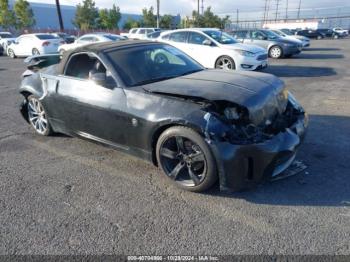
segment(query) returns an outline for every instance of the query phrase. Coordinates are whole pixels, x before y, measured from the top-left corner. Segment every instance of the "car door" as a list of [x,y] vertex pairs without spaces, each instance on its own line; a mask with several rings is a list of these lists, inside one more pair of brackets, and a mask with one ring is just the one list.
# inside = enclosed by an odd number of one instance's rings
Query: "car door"
[[250,33],[250,40],[252,44],[257,45],[266,49],[268,48],[269,44],[269,42],[267,37],[262,31],[256,30],[252,30]]
[[31,44],[30,37],[28,36],[20,36],[16,41],[14,47],[15,50],[14,51],[17,56],[22,56],[31,55]]
[[[181,32],[176,32],[169,34],[166,40],[164,41],[174,46],[179,49],[188,54],[191,52],[187,43],[188,33],[187,31],[179,31]],[[163,37],[162,39],[164,39]]]
[[[214,42],[204,35],[200,33],[196,32],[189,32],[187,45],[188,55],[195,59],[197,61],[205,67],[208,68],[214,68],[215,63],[216,59],[220,56],[220,52],[219,48]],[[208,45],[209,42],[211,42],[211,45]]]
[[[50,112],[53,118],[60,122],[68,131],[90,139],[116,146],[121,146],[125,144],[125,126],[128,123],[122,113],[126,106],[125,94],[122,88],[118,87],[114,79],[100,60],[95,56],[89,53],[79,53],[71,56],[65,68],[64,74],[57,76],[56,92],[51,96],[52,104],[55,107],[54,112]],[[106,73],[108,86],[98,84],[90,80],[91,74],[95,69],[97,62],[103,67],[102,71]]]

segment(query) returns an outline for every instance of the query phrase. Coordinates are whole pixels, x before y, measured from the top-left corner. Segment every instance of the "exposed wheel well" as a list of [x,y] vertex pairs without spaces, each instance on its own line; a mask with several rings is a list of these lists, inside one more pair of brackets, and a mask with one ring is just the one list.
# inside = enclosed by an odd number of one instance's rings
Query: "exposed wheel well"
[[26,99],[31,95],[33,94],[27,91],[23,91],[21,92],[20,92]]

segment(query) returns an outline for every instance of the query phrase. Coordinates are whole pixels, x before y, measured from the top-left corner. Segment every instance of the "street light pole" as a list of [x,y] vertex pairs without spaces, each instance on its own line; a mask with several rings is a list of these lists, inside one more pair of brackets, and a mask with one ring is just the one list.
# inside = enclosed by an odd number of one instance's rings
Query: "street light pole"
[[160,17],[159,13],[160,5],[160,0],[157,0],[157,28],[161,27],[160,26]]
[[56,0],[56,7],[59,21],[60,29],[60,31],[63,31],[64,29],[63,21],[61,12],[59,0]]

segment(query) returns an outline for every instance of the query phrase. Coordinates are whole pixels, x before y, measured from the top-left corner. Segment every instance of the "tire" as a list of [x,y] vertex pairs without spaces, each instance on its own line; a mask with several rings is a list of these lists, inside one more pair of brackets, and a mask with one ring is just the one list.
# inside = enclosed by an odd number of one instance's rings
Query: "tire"
[[278,59],[283,57],[283,51],[281,47],[277,46],[272,46],[269,50],[269,56],[274,59]]
[[48,136],[52,134],[52,129],[50,124],[45,110],[39,99],[32,95],[31,95],[27,98],[28,104],[27,102],[28,116],[28,120],[32,127],[38,135]]
[[231,70],[235,70],[236,68],[234,60],[231,57],[227,56],[222,56],[218,58],[215,63],[215,68],[218,69]]
[[322,38],[323,37],[319,35],[318,37],[317,35],[317,40],[321,40]]
[[338,39],[339,37],[336,33],[333,37],[334,39]]
[[201,192],[211,188],[217,180],[217,172],[215,160],[209,147],[201,135],[189,128],[180,126],[175,126],[164,131],[160,136],[157,142],[156,151],[156,155],[159,167],[163,170],[164,174],[177,186],[185,190],[195,192]]
[[40,55],[40,53],[38,49],[34,48],[32,50],[32,55]]
[[13,50],[12,49],[8,49],[8,51],[7,52],[9,57],[13,59],[17,57],[16,56]]

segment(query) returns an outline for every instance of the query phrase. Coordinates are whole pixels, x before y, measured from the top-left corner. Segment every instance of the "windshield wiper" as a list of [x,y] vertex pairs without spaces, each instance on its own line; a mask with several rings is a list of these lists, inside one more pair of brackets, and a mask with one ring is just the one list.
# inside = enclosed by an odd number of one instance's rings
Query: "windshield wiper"
[[148,84],[161,81],[167,80],[173,78],[178,77],[178,75],[174,75],[176,76],[168,76],[164,77],[154,78],[149,79],[138,82],[130,86],[136,86]]
[[185,72],[184,73],[179,75],[179,76],[183,76],[195,73],[201,71],[203,71],[203,69],[194,69],[196,70],[192,70]]

